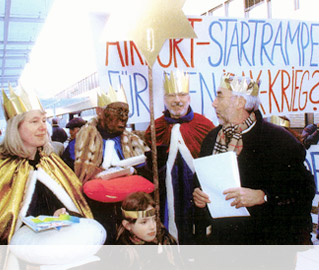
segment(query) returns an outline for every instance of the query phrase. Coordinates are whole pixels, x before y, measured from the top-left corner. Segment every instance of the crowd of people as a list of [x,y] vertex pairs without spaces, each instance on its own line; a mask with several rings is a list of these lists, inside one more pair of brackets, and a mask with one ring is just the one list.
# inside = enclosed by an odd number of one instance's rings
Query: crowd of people
[[[3,107],[7,122],[5,137],[0,145],[0,239],[2,244],[7,244],[21,224],[20,218],[24,216],[50,215],[57,216],[64,213],[97,220],[107,231],[106,244],[134,245],[147,244],[187,245],[194,244],[247,244],[251,245],[268,244],[311,245],[312,220],[310,214],[316,187],[313,176],[304,165],[306,147],[289,131],[264,119],[259,109],[259,83],[249,78],[227,74],[222,77],[213,105],[220,124],[216,127],[208,118],[193,111],[190,105],[189,76],[177,71],[165,76],[163,85],[165,110],[160,118],[155,120],[156,142],[158,158],[160,206],[155,205],[153,194],[139,191],[126,194],[125,200],[105,202],[93,199],[83,192],[83,186],[109,172],[123,161],[144,157],[140,162],[129,165],[134,173],[153,183],[152,162],[150,157],[151,139],[151,127],[147,128],[143,137],[126,129],[129,113],[129,107],[123,87],[116,92],[112,87],[107,94],[99,93],[96,117],[87,122],[80,117],[71,119],[65,127],[71,131],[67,146],[62,153],[53,151],[53,141],[66,142],[66,136],[56,120],[52,121],[53,132],[50,138],[47,128],[45,112],[40,104],[29,106],[27,100],[18,99],[13,92],[9,98],[3,91]],[[207,207],[211,202],[210,197],[202,188],[193,164],[195,158],[235,151],[237,157],[241,186],[222,191],[226,200],[235,208],[246,207],[250,216],[214,218]],[[118,192],[126,192],[126,187],[120,184]],[[18,102],[24,102],[24,106],[17,106]],[[155,210],[159,206],[159,217]]]

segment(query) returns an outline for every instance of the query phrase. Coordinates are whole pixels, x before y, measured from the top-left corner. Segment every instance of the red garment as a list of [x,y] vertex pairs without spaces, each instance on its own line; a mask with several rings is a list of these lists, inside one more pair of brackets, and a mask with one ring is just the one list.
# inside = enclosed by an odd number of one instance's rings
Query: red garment
[[123,201],[129,194],[139,191],[150,193],[154,191],[154,184],[149,181],[143,177],[139,175],[130,175],[130,176],[114,178],[112,179],[106,180],[99,178],[91,180],[87,182],[83,185],[83,192],[91,199],[98,201],[107,203]]
[[[194,118],[189,122],[181,123],[180,130],[185,143],[187,147],[192,154],[193,158],[198,158],[200,150],[202,141],[206,136],[215,126],[210,120],[203,116],[197,113],[194,113]],[[170,124],[165,120],[163,116],[155,120],[156,134],[156,145],[158,146],[163,145],[167,145],[168,148],[170,144],[171,131],[174,124]],[[151,140],[150,125],[145,133],[145,139],[147,144],[151,146]]]

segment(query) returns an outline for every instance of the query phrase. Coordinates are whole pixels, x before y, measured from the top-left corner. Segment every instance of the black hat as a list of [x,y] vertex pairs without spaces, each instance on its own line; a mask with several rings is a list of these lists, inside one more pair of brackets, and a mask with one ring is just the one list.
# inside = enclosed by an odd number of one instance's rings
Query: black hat
[[52,124],[57,125],[58,123],[58,119],[57,118],[53,118],[52,120]]
[[79,117],[80,118],[74,118],[67,123],[66,128],[68,128],[72,129],[77,127],[81,127],[86,124],[86,121],[83,119]]

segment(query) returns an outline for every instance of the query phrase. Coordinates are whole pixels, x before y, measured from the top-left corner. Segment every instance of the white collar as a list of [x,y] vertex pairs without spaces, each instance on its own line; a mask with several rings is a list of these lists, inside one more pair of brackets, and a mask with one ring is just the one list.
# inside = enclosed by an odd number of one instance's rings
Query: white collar
[[242,131],[242,134],[244,134],[248,132],[253,128],[257,121],[255,121],[250,127]]

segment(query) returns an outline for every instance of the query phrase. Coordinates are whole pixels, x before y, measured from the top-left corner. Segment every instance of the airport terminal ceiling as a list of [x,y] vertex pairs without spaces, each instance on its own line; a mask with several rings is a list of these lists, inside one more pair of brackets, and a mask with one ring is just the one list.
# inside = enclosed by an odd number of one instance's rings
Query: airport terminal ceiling
[[0,0],[0,69],[0,82],[1,88],[7,90],[9,82],[13,87],[17,86],[19,78],[27,62],[31,51],[39,34],[54,0]]

